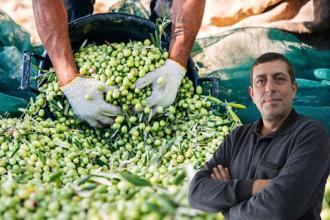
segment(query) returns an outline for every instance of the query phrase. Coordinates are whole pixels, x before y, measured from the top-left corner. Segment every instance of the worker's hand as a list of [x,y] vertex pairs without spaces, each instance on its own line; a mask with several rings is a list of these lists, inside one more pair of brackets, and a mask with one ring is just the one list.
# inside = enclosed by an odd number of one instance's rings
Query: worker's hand
[[252,194],[254,195],[259,192],[263,190],[264,188],[270,184],[271,180],[272,179],[257,179],[255,180],[254,180],[252,188]]
[[104,82],[99,81],[93,78],[87,77],[77,76],[76,78],[66,85],[62,86],[62,90],[69,102],[75,114],[82,120],[87,122],[90,126],[95,127],[100,127],[104,125],[113,123],[113,119],[108,116],[115,116],[121,114],[121,110],[119,107],[106,103],[104,99],[104,93],[115,88],[116,87],[112,87],[106,86]]
[[221,166],[223,165],[218,165],[218,166],[213,168],[213,171],[211,175],[211,178],[215,180],[223,181],[227,181],[231,180],[231,178],[228,168]]
[[173,103],[175,99],[182,80],[186,72],[186,68],[171,59],[167,59],[163,66],[147,74],[143,77],[137,80],[135,84],[136,88],[141,89],[151,84],[152,84],[152,95],[147,99],[147,103],[149,107],[157,106],[168,107]]

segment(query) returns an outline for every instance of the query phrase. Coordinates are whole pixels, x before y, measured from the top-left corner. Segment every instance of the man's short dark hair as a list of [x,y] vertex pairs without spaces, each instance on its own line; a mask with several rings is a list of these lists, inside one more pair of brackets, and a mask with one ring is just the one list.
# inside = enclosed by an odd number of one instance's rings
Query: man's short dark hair
[[250,72],[250,83],[252,86],[253,78],[253,68],[257,65],[268,62],[278,60],[280,60],[286,63],[288,68],[288,72],[290,76],[291,83],[294,83],[295,81],[295,76],[293,68],[293,66],[287,58],[283,55],[279,53],[272,52],[268,52],[268,53],[263,54],[257,58],[251,67]]

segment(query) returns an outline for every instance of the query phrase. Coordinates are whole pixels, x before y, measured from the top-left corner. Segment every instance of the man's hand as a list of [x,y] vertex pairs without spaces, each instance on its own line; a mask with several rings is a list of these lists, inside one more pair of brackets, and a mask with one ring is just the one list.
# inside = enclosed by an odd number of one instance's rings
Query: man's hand
[[221,166],[223,165],[218,165],[218,166],[213,168],[213,173],[211,174],[211,178],[215,180],[223,181],[227,181],[231,180],[231,178],[228,168]]
[[253,182],[252,193],[254,195],[259,192],[263,190],[264,188],[270,184],[271,180],[272,179],[257,179]]
[[101,127],[102,125],[109,124],[113,123],[113,119],[107,116],[115,116],[121,114],[121,110],[119,107],[106,103],[104,99],[104,93],[115,88],[113,87],[106,86],[104,82],[99,81],[93,78],[77,76],[74,80],[62,87],[63,92],[67,98],[71,106],[77,117],[86,122],[93,127]]
[[147,103],[149,107],[159,106],[166,107],[170,106],[174,101],[176,97],[179,88],[182,80],[185,75],[186,69],[178,63],[170,59],[166,59],[165,65],[147,74],[142,78],[138,79],[135,84],[136,88],[141,89],[151,84],[152,84],[152,95],[147,99]]

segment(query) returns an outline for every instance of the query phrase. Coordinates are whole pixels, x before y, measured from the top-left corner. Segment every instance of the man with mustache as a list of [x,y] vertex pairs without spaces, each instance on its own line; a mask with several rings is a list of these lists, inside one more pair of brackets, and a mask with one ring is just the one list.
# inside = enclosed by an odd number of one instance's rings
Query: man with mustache
[[329,135],[325,128],[317,121],[298,114],[292,107],[292,103],[297,91],[297,86],[292,66],[288,60],[282,55],[277,53],[266,53],[257,58],[251,68],[249,93],[251,97],[261,114],[261,119],[254,123],[244,125],[237,128],[228,135],[210,160],[206,163],[204,168],[197,172],[190,184],[189,201],[192,207],[207,212],[222,212],[226,219],[239,220],[237,219],[248,220],[266,219],[287,220],[304,219],[308,220],[319,219],[321,210],[325,184],[330,171],[330,148]]

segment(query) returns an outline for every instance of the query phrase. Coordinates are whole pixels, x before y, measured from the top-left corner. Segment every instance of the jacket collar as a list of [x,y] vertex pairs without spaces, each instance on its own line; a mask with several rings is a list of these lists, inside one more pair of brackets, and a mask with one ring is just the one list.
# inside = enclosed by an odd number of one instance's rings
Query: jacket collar
[[[266,137],[274,137],[280,135],[284,135],[291,132],[294,122],[295,122],[298,115],[294,109],[292,107],[291,111],[280,127],[275,131],[265,136]],[[263,121],[261,117],[259,120],[254,123],[253,128],[253,132],[259,136],[260,136],[260,134],[261,126],[263,125]]]

